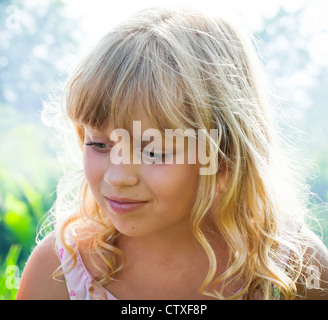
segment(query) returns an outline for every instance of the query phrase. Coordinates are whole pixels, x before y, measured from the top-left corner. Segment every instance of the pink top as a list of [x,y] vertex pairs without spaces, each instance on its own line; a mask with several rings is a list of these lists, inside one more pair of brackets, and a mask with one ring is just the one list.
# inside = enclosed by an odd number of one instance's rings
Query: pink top
[[[71,300],[99,300],[95,296],[90,293],[91,284],[93,279],[87,270],[83,262],[80,254],[78,250],[76,251],[77,259],[76,264],[72,270],[66,272],[64,271],[69,269],[73,261],[69,252],[65,248],[57,236],[57,244],[59,256],[61,264],[63,270],[68,292]],[[105,289],[107,300],[116,300],[118,299]],[[74,249],[74,242],[73,247]]]

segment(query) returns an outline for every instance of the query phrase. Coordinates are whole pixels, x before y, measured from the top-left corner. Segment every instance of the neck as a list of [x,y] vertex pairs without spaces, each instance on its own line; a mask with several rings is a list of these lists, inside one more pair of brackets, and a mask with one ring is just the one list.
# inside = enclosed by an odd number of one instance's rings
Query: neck
[[200,249],[198,244],[193,235],[188,221],[182,221],[175,225],[165,229],[145,235],[134,237],[129,237],[122,234],[118,242],[118,247],[123,250],[127,257],[136,255],[139,257],[156,257],[163,256],[161,257],[179,255],[182,253],[185,256],[195,251]]

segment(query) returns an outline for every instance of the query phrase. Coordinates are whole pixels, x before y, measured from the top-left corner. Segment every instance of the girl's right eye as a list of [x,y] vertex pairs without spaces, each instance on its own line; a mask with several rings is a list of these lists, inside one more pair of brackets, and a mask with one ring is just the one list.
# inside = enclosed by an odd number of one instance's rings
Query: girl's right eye
[[95,142],[89,142],[84,144],[87,146],[90,146],[93,150],[97,152],[101,152],[103,153],[109,151],[110,147],[111,146],[105,143]]

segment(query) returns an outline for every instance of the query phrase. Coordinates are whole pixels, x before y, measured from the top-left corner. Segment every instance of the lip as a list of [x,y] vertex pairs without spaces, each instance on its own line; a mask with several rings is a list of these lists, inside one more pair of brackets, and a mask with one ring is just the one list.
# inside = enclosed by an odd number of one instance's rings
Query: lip
[[111,197],[109,198],[106,197],[106,201],[109,206],[115,213],[120,214],[126,214],[134,211],[142,207],[148,203],[148,201],[139,201],[134,199],[124,198]]

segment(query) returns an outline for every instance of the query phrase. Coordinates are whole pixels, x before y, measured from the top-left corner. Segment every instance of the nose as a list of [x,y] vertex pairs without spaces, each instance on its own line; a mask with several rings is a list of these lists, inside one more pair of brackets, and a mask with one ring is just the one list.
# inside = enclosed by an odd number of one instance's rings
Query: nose
[[131,186],[136,185],[139,181],[139,175],[136,169],[136,166],[132,164],[115,164],[111,163],[109,167],[104,176],[104,181],[114,187],[119,188],[117,187]]

